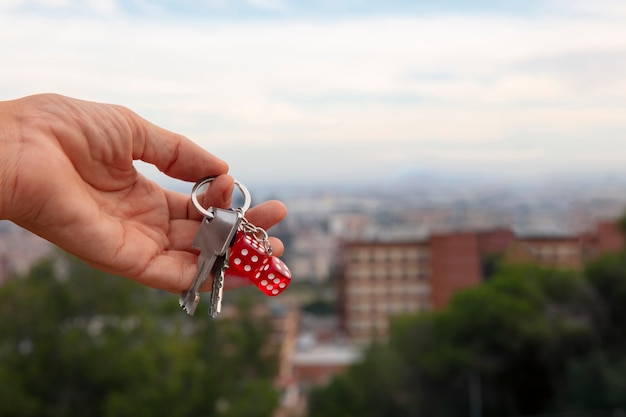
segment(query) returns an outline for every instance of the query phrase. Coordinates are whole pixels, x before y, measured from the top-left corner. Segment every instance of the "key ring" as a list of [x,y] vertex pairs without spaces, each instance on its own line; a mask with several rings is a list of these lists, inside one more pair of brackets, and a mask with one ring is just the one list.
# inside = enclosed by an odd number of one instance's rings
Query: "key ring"
[[[191,199],[194,205],[198,211],[202,213],[206,217],[212,219],[214,216],[213,212],[206,209],[199,203],[197,195],[201,187],[213,181],[217,177],[211,176],[213,177],[207,177],[200,180],[195,184],[191,192]],[[235,210],[240,210],[243,215],[249,208],[251,204],[251,196],[247,188],[242,184],[236,180],[234,182],[237,187],[238,187],[244,198],[244,202],[242,207]]]

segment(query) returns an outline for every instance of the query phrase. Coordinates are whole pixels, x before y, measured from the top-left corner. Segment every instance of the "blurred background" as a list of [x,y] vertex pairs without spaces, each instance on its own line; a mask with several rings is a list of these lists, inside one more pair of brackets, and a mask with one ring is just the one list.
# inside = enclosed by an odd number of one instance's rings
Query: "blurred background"
[[[500,1],[240,0],[90,0],[0,0],[0,101],[46,92],[127,106],[155,124],[183,134],[229,163],[232,175],[249,188],[256,203],[269,198],[283,199],[290,211],[286,220],[269,232],[285,241],[285,259],[294,276],[290,289],[272,300],[249,288],[227,292],[223,317],[212,321],[202,314],[186,317],[175,298],[93,270],[8,222],[0,223],[0,415],[29,416],[95,415],[260,416],[626,416],[626,259],[624,249],[626,194],[626,5],[623,1],[557,0]],[[168,188],[188,193],[192,185],[167,178],[151,167],[138,162],[138,170]]]

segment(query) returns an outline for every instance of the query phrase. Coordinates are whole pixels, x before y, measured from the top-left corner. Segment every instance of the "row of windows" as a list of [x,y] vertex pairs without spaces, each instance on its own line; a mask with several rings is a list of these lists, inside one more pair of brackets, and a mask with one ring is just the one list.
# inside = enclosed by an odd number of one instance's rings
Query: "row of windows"
[[401,268],[397,267],[391,268],[380,268],[352,267],[346,270],[346,277],[350,279],[382,279],[386,280],[395,278],[424,280],[428,278],[429,269],[425,268],[419,268],[415,267],[411,268]]
[[424,294],[430,294],[430,286],[425,284],[399,285],[370,285],[364,284],[356,285],[352,284],[346,290],[346,294],[353,296],[382,295],[393,295],[395,294],[404,296],[408,296]]
[[414,312],[426,309],[429,307],[429,299],[423,300],[413,300],[402,303],[378,303],[374,304],[370,303],[357,303],[349,305],[348,311],[353,320],[356,316],[361,318],[374,316],[378,313],[383,313],[385,317],[391,315],[403,313]]
[[580,248],[576,246],[564,246],[540,245],[540,246],[531,247],[531,251],[537,256],[549,258],[553,257],[560,258],[565,258],[579,256],[580,254]]

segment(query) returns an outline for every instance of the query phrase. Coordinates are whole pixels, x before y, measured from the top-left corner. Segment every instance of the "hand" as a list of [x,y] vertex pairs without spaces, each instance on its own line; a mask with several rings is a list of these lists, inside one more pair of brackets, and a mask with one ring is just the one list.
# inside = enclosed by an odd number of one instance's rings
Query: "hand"
[[[190,246],[202,218],[187,195],[163,189],[136,171],[132,161],[138,159],[153,164],[165,174],[181,180],[194,182],[205,176],[220,176],[212,182],[203,199],[205,206],[229,207],[233,188],[233,179],[227,175],[228,165],[184,137],[156,126],[123,107],[78,100],[56,95],[44,94],[0,103],[0,218],[8,219],[57,245],[99,269],[130,278],[151,287],[178,293],[189,288],[196,271],[197,252]],[[267,230],[286,216],[286,207],[278,201],[270,201],[250,209],[245,217],[254,224]],[[279,240],[272,238],[271,242],[275,255],[283,254],[283,246]]]

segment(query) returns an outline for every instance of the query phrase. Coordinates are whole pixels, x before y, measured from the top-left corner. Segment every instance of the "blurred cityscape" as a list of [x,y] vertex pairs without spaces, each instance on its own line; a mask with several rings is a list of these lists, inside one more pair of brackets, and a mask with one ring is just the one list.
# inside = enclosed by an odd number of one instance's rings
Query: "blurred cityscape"
[[[306,407],[306,393],[311,387],[321,385],[359,359],[362,349],[374,338],[386,337],[388,316],[441,308],[457,290],[479,284],[489,274],[490,260],[497,255],[512,260],[530,260],[554,266],[577,268],[600,253],[620,248],[624,243],[615,223],[626,209],[626,178],[609,176],[503,183],[466,178],[442,178],[418,176],[382,186],[336,187],[325,186],[283,187],[256,191],[261,200],[275,198],[284,201],[290,211],[287,219],[269,232],[285,242],[284,259],[294,275],[292,287],[278,298],[269,299],[264,311],[274,316],[274,330],[280,349],[279,374],[276,383],[282,393],[282,407],[276,415],[302,415]],[[12,271],[24,273],[34,261],[50,254],[51,244],[7,222],[0,222],[0,282],[6,280]],[[230,314],[227,302],[224,315]]]

